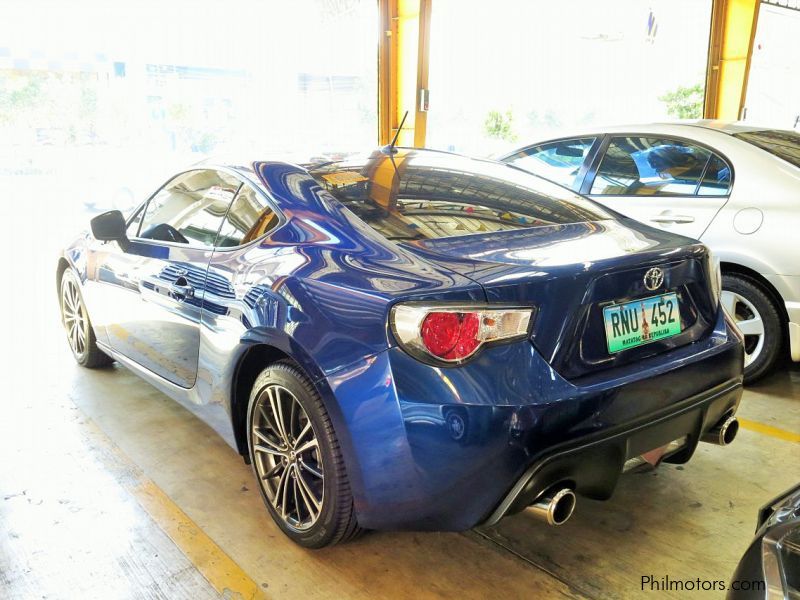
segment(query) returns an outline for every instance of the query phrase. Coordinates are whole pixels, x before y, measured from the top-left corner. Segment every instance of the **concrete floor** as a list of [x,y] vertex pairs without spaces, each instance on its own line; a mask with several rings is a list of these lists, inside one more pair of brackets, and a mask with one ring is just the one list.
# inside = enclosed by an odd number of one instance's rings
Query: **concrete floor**
[[641,598],[641,577],[728,580],[752,533],[758,506],[800,479],[800,367],[788,366],[746,393],[739,413],[746,425],[730,448],[703,445],[687,466],[663,466],[654,472],[625,475],[614,497],[604,504],[579,498],[575,516],[561,528],[549,528],[523,514],[507,519],[492,529],[456,534],[371,533],[351,544],[311,553],[288,542],[268,518],[248,467],[207,425],[121,367],[91,372],[75,366],[59,328],[52,282],[53,254],[43,252],[24,264],[10,261],[0,273],[5,281],[30,282],[23,294],[3,294],[0,309],[8,316],[0,359],[3,393],[0,403],[0,598],[257,598],[389,598],[401,596],[479,598],[500,594],[504,597]]

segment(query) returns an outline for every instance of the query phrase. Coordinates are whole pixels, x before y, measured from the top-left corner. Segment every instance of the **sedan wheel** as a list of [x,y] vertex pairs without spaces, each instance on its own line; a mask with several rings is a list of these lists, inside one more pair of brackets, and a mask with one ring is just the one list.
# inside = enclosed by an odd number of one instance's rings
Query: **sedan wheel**
[[762,317],[754,305],[746,297],[731,291],[722,291],[722,302],[730,315],[734,317],[735,322],[745,337],[745,367],[751,365],[760,355],[764,346],[764,325]]
[[782,345],[782,321],[774,302],[756,280],[738,274],[724,274],[723,281],[721,303],[744,335],[744,383],[751,383],[767,374],[774,366],[779,358]]
[[289,527],[298,531],[306,530],[317,522],[324,500],[324,469],[316,434],[306,412],[292,393],[282,385],[272,384],[264,388],[257,400],[251,431],[255,461],[255,467],[269,501],[275,510]]

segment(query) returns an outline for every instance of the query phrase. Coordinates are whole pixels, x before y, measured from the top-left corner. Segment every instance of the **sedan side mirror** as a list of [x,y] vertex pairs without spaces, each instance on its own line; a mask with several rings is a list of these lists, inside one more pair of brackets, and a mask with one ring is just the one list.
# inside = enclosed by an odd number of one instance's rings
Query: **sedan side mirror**
[[113,210],[101,214],[91,219],[90,223],[93,236],[97,239],[103,241],[117,241],[124,250],[128,244],[128,239],[126,233],[126,224],[123,214],[118,210]]

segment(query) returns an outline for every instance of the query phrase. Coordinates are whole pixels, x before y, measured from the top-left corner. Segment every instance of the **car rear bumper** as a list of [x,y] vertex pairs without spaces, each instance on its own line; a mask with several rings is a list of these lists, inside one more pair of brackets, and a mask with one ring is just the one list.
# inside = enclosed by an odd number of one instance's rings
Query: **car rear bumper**
[[714,426],[725,415],[735,411],[740,397],[743,354],[741,341],[721,313],[712,334],[702,340],[640,362],[575,381],[563,380],[527,341],[487,349],[474,361],[458,368],[444,369],[422,364],[396,347],[354,364],[320,382],[343,452],[360,525],[374,529],[465,530],[519,508],[528,498],[562,480],[571,479],[577,492],[600,499],[610,496],[627,459],[685,436],[688,444],[671,461],[688,461],[701,434]]
[[488,526],[496,524],[502,517],[518,512],[528,506],[544,492],[557,485],[573,488],[578,494],[601,500],[611,496],[627,460],[685,437],[685,443],[675,452],[663,458],[666,462],[682,464],[691,458],[701,437],[726,417],[734,414],[742,393],[741,379],[734,379],[672,405],[668,409],[628,426],[607,431],[550,448],[533,462],[482,524]]

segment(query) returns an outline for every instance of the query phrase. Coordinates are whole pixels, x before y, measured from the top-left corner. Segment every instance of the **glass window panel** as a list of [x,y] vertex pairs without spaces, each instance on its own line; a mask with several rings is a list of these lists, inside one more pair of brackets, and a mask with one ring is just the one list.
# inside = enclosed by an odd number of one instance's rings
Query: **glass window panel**
[[758,147],[796,166],[800,167],[800,133],[792,131],[772,130],[765,130],[761,131],[746,132],[734,134],[734,136]]
[[[541,178],[496,162],[470,159],[441,153],[411,153],[400,157],[404,163],[402,173],[396,171],[390,160],[380,152],[372,155],[367,162],[341,163],[311,172],[319,184],[366,223],[389,239],[402,240],[446,238],[472,234],[524,229],[550,225],[559,225],[607,219],[609,215],[598,205],[572,192]],[[384,176],[392,172],[388,185]]]
[[209,248],[213,247],[219,228],[231,202],[241,183],[230,175],[212,170],[195,170],[178,176],[158,192],[149,202],[145,210],[140,231],[140,238],[177,243]]
[[279,220],[278,216],[272,209],[268,202],[249,185],[244,184],[235,199],[220,230],[216,245],[220,247],[234,247],[257,239],[276,226]]
[[583,139],[562,140],[530,148],[520,152],[505,161],[567,187],[573,187],[577,175],[593,143],[596,138],[581,138]]
[[724,196],[730,194],[731,176],[731,169],[720,157],[713,155],[709,163],[698,192],[699,196]]
[[69,3],[46,0],[4,0],[0,52],[0,187],[13,191],[14,200],[22,206],[21,189],[42,189],[41,199],[59,213],[59,227],[77,231],[91,217],[112,207],[129,213],[174,174],[211,156],[240,161],[274,156],[296,162],[309,158],[334,159],[347,153],[377,146],[377,47],[380,37],[377,0],[295,0],[283,2],[240,0],[233,5],[217,0],[172,0],[165,2],[118,3],[89,0],[78,10]]
[[711,153],[707,149],[675,140],[656,138],[632,137],[618,137],[612,139],[598,169],[590,194],[603,195],[694,195]]
[[798,57],[798,33],[800,29],[800,4],[795,0],[777,0],[773,2],[760,2],[756,30],[748,72],[745,105],[742,118],[753,125],[800,130],[800,61]]
[[553,139],[571,128],[585,129],[593,125],[633,123],[678,118],[702,118],[712,0],[604,0],[562,0],[558,2],[538,2],[530,0],[503,0],[499,2],[470,2],[466,10],[464,0],[434,0],[432,11],[429,81],[430,93],[426,143],[429,147],[481,156],[498,155],[542,139]]
[[128,238],[138,237],[139,231],[139,227],[141,223],[144,212],[144,208],[140,208],[129,222],[127,227],[126,234]]

